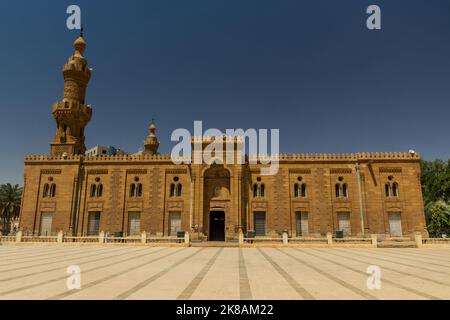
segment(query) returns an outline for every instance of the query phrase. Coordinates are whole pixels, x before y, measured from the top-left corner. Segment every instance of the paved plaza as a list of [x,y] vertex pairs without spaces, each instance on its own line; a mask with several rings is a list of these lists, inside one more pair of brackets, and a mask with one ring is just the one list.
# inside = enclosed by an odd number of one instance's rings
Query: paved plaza
[[[202,300],[221,299],[228,300],[251,299],[400,299],[450,299],[450,248],[398,249],[353,249],[339,248],[325,249],[303,248],[187,248],[96,246],[0,246],[0,299],[96,299],[186,299]],[[369,290],[367,286],[367,268],[373,264],[381,269],[381,289]],[[68,278],[72,276],[66,272],[69,266],[78,266],[81,271],[81,289],[67,289]]]

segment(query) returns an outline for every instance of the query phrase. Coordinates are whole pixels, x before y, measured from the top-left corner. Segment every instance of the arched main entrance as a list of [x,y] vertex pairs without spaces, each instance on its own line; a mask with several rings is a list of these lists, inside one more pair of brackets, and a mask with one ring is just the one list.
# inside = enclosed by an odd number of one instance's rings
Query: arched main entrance
[[203,214],[204,230],[207,234],[209,241],[225,241],[227,233],[227,215],[229,214],[230,204],[230,172],[222,165],[212,165],[204,174],[204,199]]

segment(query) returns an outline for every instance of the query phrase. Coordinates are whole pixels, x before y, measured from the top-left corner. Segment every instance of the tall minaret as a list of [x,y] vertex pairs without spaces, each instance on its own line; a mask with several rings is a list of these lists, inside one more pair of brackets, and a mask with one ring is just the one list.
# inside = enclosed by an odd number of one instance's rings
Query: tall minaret
[[160,144],[157,138],[156,133],[156,127],[153,120],[152,120],[152,124],[150,126],[150,132],[148,136],[145,141],[144,146],[145,149],[143,154],[156,155]]
[[91,107],[85,104],[86,88],[91,76],[91,71],[87,66],[87,62],[83,56],[86,46],[83,36],[83,30],[74,43],[75,54],[69,58],[68,63],[63,66],[64,88],[64,95],[63,100],[54,104],[52,113],[57,123],[57,129],[56,134],[51,143],[51,156],[72,155],[77,155],[84,154],[86,149],[84,132],[86,124],[91,120],[92,111]]

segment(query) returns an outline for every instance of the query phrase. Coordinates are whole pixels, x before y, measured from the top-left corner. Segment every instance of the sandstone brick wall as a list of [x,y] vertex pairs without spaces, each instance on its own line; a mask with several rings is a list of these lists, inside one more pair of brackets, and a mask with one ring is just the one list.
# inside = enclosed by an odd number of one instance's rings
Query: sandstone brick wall
[[[361,178],[362,213],[364,218],[364,234],[389,235],[389,212],[400,212],[403,234],[409,235],[415,232],[426,234],[426,230],[420,182],[419,156],[374,154],[363,156],[286,156],[282,158],[278,174],[273,176],[261,176],[260,171],[261,166],[250,164],[217,166],[197,165],[173,165],[169,156],[142,156],[138,157],[116,156],[92,158],[73,156],[66,159],[35,156],[26,157],[25,166],[24,198],[19,227],[25,231],[39,232],[42,213],[53,213],[52,233],[60,231],[81,235],[87,233],[89,212],[101,212],[100,230],[107,232],[129,232],[129,212],[141,212],[141,230],[153,235],[169,235],[169,212],[181,212],[182,230],[192,231],[199,237],[209,234],[209,214],[212,209],[225,211],[227,239],[235,238],[239,230],[254,230],[254,212],[266,212],[267,235],[277,236],[285,230],[292,236],[296,236],[296,212],[308,212],[309,236],[318,236],[338,230],[338,213],[346,212],[350,213],[351,233],[355,236],[362,236],[356,163],[360,164]],[[385,197],[385,185],[390,181],[399,183],[399,197]],[[295,197],[294,186],[300,176],[307,187],[306,197]],[[346,183],[348,187],[348,198],[335,198],[335,183]],[[253,198],[253,183],[265,184],[265,197]],[[182,196],[170,197],[170,187],[175,180],[182,185]],[[142,183],[142,197],[130,197],[130,184]],[[56,186],[56,197],[43,197],[44,186],[53,182]],[[90,191],[93,184],[103,184],[102,197],[92,197]],[[214,196],[215,187],[221,189],[219,197]]]

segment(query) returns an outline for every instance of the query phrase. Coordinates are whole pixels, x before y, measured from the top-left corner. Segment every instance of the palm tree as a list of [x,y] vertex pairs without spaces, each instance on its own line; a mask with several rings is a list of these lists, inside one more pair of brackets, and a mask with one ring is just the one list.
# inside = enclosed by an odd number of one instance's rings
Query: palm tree
[[9,234],[10,230],[11,222],[19,217],[21,202],[22,193],[23,189],[18,185],[12,185],[9,183],[0,186],[0,212],[2,224],[2,234]]

